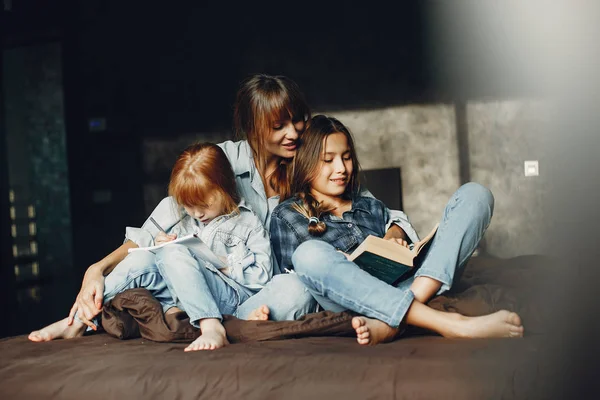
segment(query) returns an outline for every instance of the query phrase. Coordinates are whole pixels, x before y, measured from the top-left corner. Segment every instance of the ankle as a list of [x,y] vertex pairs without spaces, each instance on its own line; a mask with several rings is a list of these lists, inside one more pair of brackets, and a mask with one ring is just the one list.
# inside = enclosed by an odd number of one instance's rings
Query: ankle
[[199,325],[201,330],[204,331],[211,331],[224,330],[224,328],[220,320],[216,318],[206,318],[199,321]]

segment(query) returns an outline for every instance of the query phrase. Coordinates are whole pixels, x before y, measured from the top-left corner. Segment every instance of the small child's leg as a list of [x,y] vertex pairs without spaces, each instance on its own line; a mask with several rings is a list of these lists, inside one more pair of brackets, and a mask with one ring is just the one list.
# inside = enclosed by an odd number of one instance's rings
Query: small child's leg
[[200,320],[200,324],[201,336],[194,340],[189,346],[184,349],[184,351],[213,350],[217,349],[229,344],[226,336],[226,332],[220,320],[215,318],[208,318]]

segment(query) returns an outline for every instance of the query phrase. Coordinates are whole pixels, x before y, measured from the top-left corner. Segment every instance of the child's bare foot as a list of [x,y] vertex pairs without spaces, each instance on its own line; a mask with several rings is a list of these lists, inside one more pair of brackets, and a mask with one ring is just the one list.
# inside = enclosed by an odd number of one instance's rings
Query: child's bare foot
[[357,342],[362,345],[374,345],[387,342],[394,340],[400,331],[400,328],[393,328],[381,321],[362,316],[357,316],[352,319],[352,326],[355,330],[357,335]]
[[247,320],[252,320],[257,321],[264,320],[268,320],[270,312],[269,308],[265,305],[263,305],[256,309],[254,310],[248,315]]
[[188,346],[184,350],[185,352],[203,350],[212,350],[217,349],[229,344],[224,327],[218,319],[211,318],[207,319],[200,320],[200,325],[201,335]]
[[82,336],[87,326],[76,319],[70,327],[67,323],[68,318],[64,318],[63,320],[60,320],[43,328],[43,329],[31,332],[29,336],[28,335],[29,340],[36,342],[44,342],[59,339],[69,339]]
[[522,337],[524,333],[524,329],[520,317],[516,313],[505,310],[501,310],[492,314],[476,317],[466,317],[459,315],[456,321],[457,325],[443,335],[449,337],[478,338],[503,338]]

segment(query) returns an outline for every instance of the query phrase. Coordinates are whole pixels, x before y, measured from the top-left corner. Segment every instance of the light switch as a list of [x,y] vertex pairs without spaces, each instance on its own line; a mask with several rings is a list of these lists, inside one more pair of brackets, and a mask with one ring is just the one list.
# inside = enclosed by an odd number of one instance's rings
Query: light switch
[[539,176],[539,164],[538,160],[532,160],[528,161],[524,161],[524,172],[525,176]]

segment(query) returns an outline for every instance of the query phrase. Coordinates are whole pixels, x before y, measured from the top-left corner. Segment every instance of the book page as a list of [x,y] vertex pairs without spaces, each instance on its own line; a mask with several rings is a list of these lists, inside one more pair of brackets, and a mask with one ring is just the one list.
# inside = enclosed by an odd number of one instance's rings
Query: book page
[[426,244],[431,240],[437,231],[438,227],[439,227],[439,223],[434,226],[434,227],[425,238],[414,244],[413,251],[415,255],[419,253],[420,251],[424,246]]
[[206,261],[212,264],[219,269],[228,267],[227,266],[224,261],[219,257],[195,234],[190,234],[166,243],[154,246],[128,249],[128,252],[137,251],[148,251],[155,253],[165,246],[176,244],[182,244],[189,248],[192,253],[198,258]]

